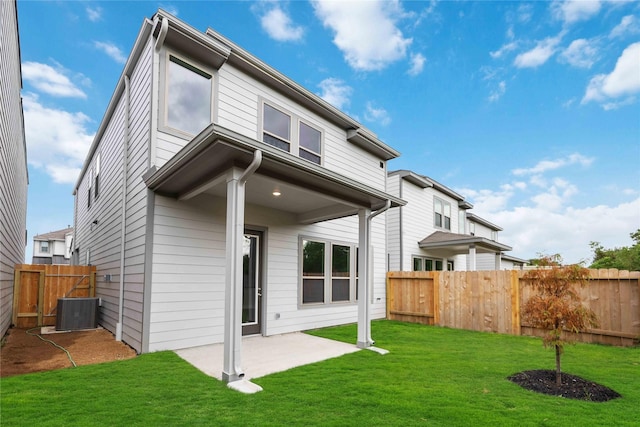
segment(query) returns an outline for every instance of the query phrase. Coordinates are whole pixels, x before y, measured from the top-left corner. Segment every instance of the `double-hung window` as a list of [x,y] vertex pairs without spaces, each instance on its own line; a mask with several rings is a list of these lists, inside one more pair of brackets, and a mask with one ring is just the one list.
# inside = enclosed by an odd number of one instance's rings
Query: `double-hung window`
[[40,252],[44,253],[48,253],[49,251],[49,242],[47,241],[41,241],[40,244]]
[[322,164],[322,132],[310,124],[302,120],[298,117],[264,101],[262,113],[262,141],[268,144],[317,164]]
[[357,298],[357,248],[348,245],[302,238],[301,243],[301,275],[301,301],[303,305],[311,305],[355,302]]
[[166,71],[165,118],[166,126],[185,133],[193,135],[198,133],[211,123],[212,119],[212,75],[170,54]]
[[414,256],[413,259],[413,271],[433,271],[433,260],[428,258],[416,256]]
[[451,207],[450,203],[443,200],[437,197],[434,197],[434,223],[435,227],[442,228],[447,230],[451,230]]

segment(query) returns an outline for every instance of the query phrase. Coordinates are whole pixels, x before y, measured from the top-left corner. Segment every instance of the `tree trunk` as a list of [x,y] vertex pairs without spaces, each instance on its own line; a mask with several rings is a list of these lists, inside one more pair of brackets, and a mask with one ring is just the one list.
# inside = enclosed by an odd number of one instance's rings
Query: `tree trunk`
[[559,346],[555,344],[556,362],[556,383],[557,387],[561,387],[562,384],[561,379],[561,351]]

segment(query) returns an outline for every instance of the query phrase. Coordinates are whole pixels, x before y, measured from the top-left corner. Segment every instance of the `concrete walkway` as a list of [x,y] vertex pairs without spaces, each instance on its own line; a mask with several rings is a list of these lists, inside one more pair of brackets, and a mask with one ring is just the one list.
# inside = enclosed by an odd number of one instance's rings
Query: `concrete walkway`
[[[329,359],[360,350],[354,345],[309,335],[299,332],[266,337],[260,336],[245,337],[242,341],[242,366],[245,374],[244,381],[283,371],[296,367]],[[223,344],[210,345],[179,350],[175,351],[179,356],[206,374],[221,380],[223,365]]]

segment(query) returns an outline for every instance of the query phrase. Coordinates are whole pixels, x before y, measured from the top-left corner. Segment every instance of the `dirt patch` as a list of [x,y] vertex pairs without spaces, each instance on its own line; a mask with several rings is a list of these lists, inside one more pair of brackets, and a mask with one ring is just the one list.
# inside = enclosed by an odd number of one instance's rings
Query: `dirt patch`
[[562,384],[559,388],[556,385],[556,373],[552,370],[532,370],[518,373],[508,377],[508,379],[526,389],[545,394],[559,396],[572,399],[583,400],[597,402],[603,402],[620,397],[621,395],[613,390],[599,384],[584,379],[580,377],[564,373],[561,374]]
[[[48,342],[43,341],[36,336],[28,334],[26,329],[19,329],[11,328],[5,338],[0,353],[0,376],[4,377],[34,372],[39,372],[72,367],[73,365],[66,353]],[[93,330],[65,332],[39,335],[44,339],[52,341],[67,350],[77,366],[93,364],[117,360],[129,359],[136,356],[136,352],[124,343],[115,341],[114,336],[107,330],[101,328]],[[36,334],[40,332],[40,328],[29,331],[32,334]]]

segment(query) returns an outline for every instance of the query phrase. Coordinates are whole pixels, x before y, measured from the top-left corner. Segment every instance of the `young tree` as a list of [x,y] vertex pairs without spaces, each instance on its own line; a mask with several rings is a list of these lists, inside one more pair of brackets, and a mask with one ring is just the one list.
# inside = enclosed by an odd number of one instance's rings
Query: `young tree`
[[582,305],[576,289],[576,285],[584,286],[589,278],[589,270],[579,265],[561,266],[561,258],[560,255],[542,256],[537,269],[528,271],[523,277],[538,292],[526,302],[522,310],[523,320],[533,327],[548,330],[543,339],[543,345],[547,347],[551,346],[555,347],[556,365],[556,385],[561,387],[561,354],[563,353],[564,345],[571,342],[564,330],[576,333],[580,333],[588,328],[597,326],[597,318],[594,312]]

